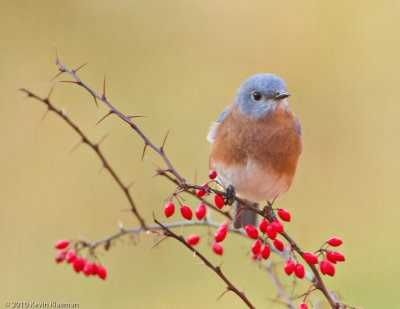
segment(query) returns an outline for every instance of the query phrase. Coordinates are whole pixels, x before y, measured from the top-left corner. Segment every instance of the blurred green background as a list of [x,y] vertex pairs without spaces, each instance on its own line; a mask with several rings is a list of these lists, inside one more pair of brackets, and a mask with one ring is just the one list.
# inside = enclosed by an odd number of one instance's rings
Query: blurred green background
[[[154,142],[160,143],[168,129],[167,154],[181,174],[191,181],[205,182],[207,178],[209,145],[205,138],[208,128],[234,96],[244,78],[259,72],[273,72],[287,81],[292,109],[302,122],[304,149],[292,189],[275,204],[292,212],[293,221],[285,227],[305,250],[315,250],[330,236],[339,236],[345,240],[341,250],[348,260],[339,265],[335,278],[325,278],[328,288],[341,292],[344,302],[366,308],[398,308],[399,208],[399,142],[400,26],[400,1],[342,1],[159,1],[74,1],[0,1],[0,118],[0,245],[0,307],[6,301],[51,301],[79,303],[82,308],[244,308],[243,304],[232,292],[217,300],[225,287],[222,281],[198,262],[186,248],[171,239],[152,251],[153,236],[143,235],[136,246],[125,238],[108,252],[99,251],[99,257],[110,273],[106,281],[75,274],[68,266],[54,264],[54,244],[58,239],[83,237],[90,241],[101,239],[117,231],[119,220],[128,228],[137,225],[120,190],[105,171],[99,172],[100,162],[91,150],[83,145],[70,155],[70,151],[79,140],[76,134],[52,113],[41,121],[46,108],[17,90],[23,86],[45,97],[52,84],[50,80],[56,73],[54,44],[64,64],[72,68],[89,61],[80,74],[89,85],[101,93],[102,76],[107,75],[108,98],[124,113],[150,116],[136,121]],[[151,223],[151,212],[162,219],[163,199],[173,191],[173,186],[163,178],[151,179],[155,164],[162,164],[156,154],[148,150],[145,161],[141,161],[142,142],[121,120],[110,118],[98,126],[93,125],[108,111],[102,105],[97,109],[89,95],[74,85],[57,83],[52,98],[55,105],[65,108],[69,116],[95,141],[108,136],[102,144],[104,153],[126,183],[134,182],[132,193],[140,210]],[[225,242],[225,253],[222,259],[211,254],[205,236],[198,247],[215,263],[222,263],[227,276],[240,288],[244,288],[249,299],[259,308],[283,308],[282,304],[270,302],[278,294],[268,275],[249,262],[249,241],[232,235]],[[208,233],[205,229],[187,229],[183,233]],[[308,286],[303,282],[295,288],[299,294]],[[193,209],[198,203],[190,198],[186,201]],[[170,221],[180,219],[176,214]]]

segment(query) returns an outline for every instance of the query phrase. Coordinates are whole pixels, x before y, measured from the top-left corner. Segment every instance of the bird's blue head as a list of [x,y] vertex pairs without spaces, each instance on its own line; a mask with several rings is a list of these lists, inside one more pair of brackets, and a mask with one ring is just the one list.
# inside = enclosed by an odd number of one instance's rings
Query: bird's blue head
[[286,92],[286,84],[281,78],[269,73],[260,73],[246,79],[239,88],[234,101],[234,105],[244,114],[249,117],[256,118],[260,118],[274,112],[281,102],[287,107],[287,101],[286,99],[290,94]]

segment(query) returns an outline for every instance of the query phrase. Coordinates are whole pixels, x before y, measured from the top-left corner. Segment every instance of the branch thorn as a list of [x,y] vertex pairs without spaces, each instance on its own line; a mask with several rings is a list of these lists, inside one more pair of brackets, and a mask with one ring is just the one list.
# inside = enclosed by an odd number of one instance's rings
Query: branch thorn
[[106,77],[104,74],[103,87],[103,91],[102,98],[105,99],[106,97],[106,93],[105,95],[106,91]]
[[148,145],[149,144],[145,143],[142,154],[142,161],[143,161],[146,149]]
[[49,101],[55,87],[55,84],[53,84],[53,85],[50,89],[46,98],[47,102]]
[[59,76],[66,71],[62,70],[64,69],[59,68],[58,70],[60,71],[49,81],[53,81]]
[[88,64],[88,62],[85,63],[81,65],[75,69],[72,70],[73,73],[75,73],[82,68]]
[[98,109],[98,104],[97,99],[95,95],[93,95],[93,98],[95,103]]
[[217,299],[217,301],[221,299],[226,293],[230,291],[230,290],[228,287]]
[[106,118],[115,112],[111,111],[109,111],[106,115],[99,120],[95,125],[96,126]]
[[74,152],[79,146],[83,144],[83,140],[82,139],[70,150],[70,154]]
[[41,119],[41,121],[44,121],[46,117],[49,113],[50,112],[50,108],[47,108],[46,112],[44,113]]
[[163,151],[165,145],[169,132],[169,130],[168,130],[165,136],[161,147],[160,148],[161,151]]

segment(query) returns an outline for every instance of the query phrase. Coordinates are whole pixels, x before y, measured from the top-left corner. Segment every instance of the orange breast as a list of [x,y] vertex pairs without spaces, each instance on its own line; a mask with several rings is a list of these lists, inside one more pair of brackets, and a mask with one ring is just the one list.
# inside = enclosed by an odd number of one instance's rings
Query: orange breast
[[244,166],[249,159],[267,172],[285,176],[291,181],[295,172],[298,158],[301,153],[301,138],[297,131],[297,126],[295,118],[291,111],[281,106],[272,114],[259,119],[246,117],[241,113],[232,105],[225,119],[218,125],[217,132],[210,154],[210,168],[213,168],[215,163],[222,163],[226,166]]

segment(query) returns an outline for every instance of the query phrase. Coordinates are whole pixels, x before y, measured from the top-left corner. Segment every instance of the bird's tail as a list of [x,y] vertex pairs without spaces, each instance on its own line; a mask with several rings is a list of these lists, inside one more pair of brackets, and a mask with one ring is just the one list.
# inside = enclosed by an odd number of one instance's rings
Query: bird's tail
[[[237,201],[234,202],[234,207],[233,220],[232,224],[235,229],[238,229],[246,227],[247,225],[251,225],[258,226],[258,215],[254,212],[250,210],[243,209],[243,206]],[[258,203],[253,203],[254,207],[258,208]]]

